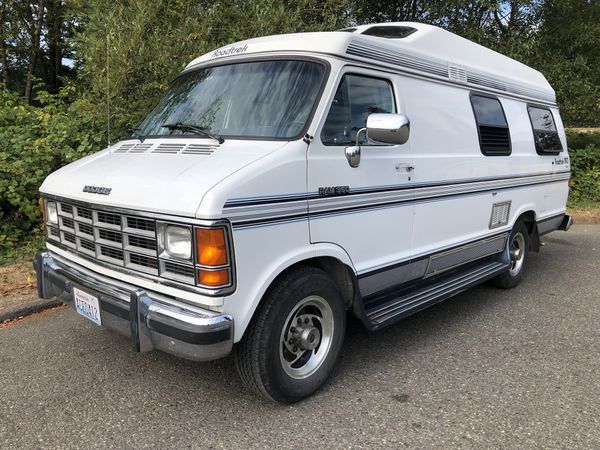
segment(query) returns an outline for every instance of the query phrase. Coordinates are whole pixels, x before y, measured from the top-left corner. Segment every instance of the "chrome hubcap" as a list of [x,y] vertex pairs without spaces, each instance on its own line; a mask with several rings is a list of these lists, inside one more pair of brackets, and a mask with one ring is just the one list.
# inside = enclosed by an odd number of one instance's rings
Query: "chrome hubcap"
[[334,329],[333,314],[330,305],[320,296],[309,296],[300,301],[287,317],[282,331],[279,348],[280,360],[285,371],[290,377],[298,379],[306,378],[313,374],[324,362],[331,346]]
[[516,233],[513,237],[510,246],[509,250],[510,258],[511,262],[509,271],[512,276],[516,276],[521,270],[523,264],[525,251],[525,239],[522,233]]

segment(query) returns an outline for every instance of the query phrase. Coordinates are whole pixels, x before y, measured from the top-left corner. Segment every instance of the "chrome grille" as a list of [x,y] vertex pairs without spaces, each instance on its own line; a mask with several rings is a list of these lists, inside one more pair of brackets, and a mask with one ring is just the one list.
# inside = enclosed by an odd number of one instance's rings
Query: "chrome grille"
[[161,260],[160,262],[161,276],[177,281],[180,281],[188,283],[192,283],[195,278],[195,271],[193,267],[183,265],[168,261]]
[[92,212],[90,209],[79,207],[77,207],[77,212],[76,216],[81,219],[88,221],[91,221],[93,216]]
[[[48,235],[50,242],[57,241],[76,252],[120,267],[124,267],[153,275],[159,275],[159,266],[158,249],[156,237],[156,224],[154,219],[124,215],[94,207],[90,208],[63,202],[59,202],[59,224],[57,228],[49,226]],[[194,280],[192,268],[192,279],[187,281],[193,284]]]

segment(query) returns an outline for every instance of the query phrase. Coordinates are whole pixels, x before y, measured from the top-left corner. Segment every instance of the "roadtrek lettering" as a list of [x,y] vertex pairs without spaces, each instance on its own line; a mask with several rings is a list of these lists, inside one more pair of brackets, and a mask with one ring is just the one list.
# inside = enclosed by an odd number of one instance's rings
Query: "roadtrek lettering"
[[218,49],[213,52],[211,56],[211,58],[213,58],[231,55],[240,53],[244,53],[247,51],[248,45],[246,44],[243,46],[232,46],[226,49]]

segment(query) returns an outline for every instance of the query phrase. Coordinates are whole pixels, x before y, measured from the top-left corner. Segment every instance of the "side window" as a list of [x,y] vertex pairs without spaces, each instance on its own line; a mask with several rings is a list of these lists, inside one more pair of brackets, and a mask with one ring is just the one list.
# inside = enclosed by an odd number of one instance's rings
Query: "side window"
[[562,146],[554,121],[552,113],[549,109],[535,106],[528,106],[528,112],[532,125],[536,150],[539,155],[558,155],[562,150]]
[[471,94],[471,102],[477,125],[481,152],[487,156],[505,156],[511,154],[511,144],[509,128],[501,103],[497,98],[483,95]]
[[[387,113],[396,112],[391,83],[387,80],[352,74],[346,74],[342,79],[334,98],[321,133],[321,139],[324,145],[334,146],[339,145],[354,145],[358,131],[366,126],[366,121],[369,114],[374,113]],[[361,144],[366,144],[368,139],[361,133]]]

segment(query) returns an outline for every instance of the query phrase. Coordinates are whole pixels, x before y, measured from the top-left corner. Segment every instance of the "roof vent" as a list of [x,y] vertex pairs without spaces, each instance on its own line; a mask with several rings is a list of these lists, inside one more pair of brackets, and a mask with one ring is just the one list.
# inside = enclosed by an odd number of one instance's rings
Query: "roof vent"
[[405,38],[416,32],[417,30],[416,28],[405,26],[382,26],[374,26],[369,28],[360,34],[390,39],[398,39]]

